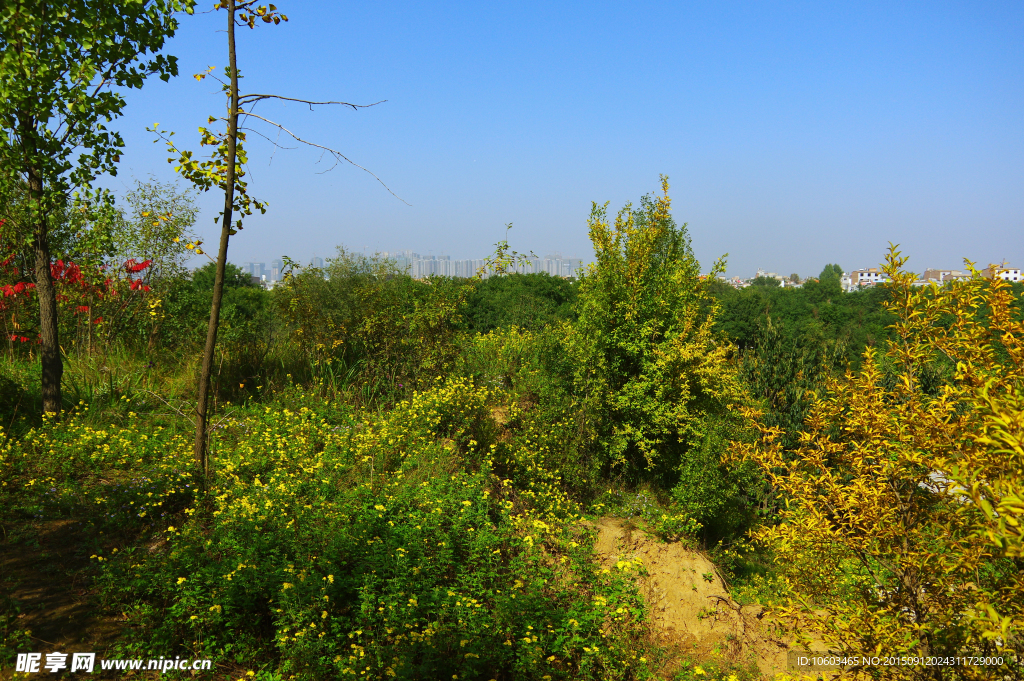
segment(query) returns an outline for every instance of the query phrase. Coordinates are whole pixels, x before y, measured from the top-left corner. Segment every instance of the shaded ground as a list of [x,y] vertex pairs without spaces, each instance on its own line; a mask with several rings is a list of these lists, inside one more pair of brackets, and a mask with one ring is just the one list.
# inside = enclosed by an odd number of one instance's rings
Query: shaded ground
[[[66,519],[29,523],[19,528],[6,527],[8,535],[0,537],[0,595],[8,596],[20,612],[16,618],[16,628],[29,630],[31,643],[27,652],[49,653],[96,652],[99,659],[118,637],[120,625],[116,620],[102,616],[86,573],[89,562],[90,542],[83,540],[78,522]],[[14,672],[13,659],[0,661],[0,679],[12,679]],[[57,674],[43,672],[49,678],[62,678]],[[91,678],[103,678],[97,671]]]

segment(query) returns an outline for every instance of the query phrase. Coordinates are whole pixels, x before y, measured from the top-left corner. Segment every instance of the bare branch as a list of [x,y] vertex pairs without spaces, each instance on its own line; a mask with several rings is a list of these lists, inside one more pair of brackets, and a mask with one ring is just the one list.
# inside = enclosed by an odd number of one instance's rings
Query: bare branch
[[237,422],[237,420],[230,417],[237,411],[228,410],[220,419],[213,423],[209,426],[208,431],[211,432],[217,429],[223,429],[224,427],[222,424],[229,421],[233,422]]
[[277,142],[273,140],[266,135],[255,129],[250,127],[239,127],[239,130],[243,130],[254,133],[263,138],[278,148],[292,150],[298,147],[288,147],[281,145]]
[[313,101],[301,99],[285,97],[269,94],[247,94],[239,97],[239,105],[254,103],[264,99],[276,99],[301,103],[309,105],[311,112],[314,105],[340,105],[352,108],[354,110],[371,107],[385,102],[388,100],[383,100],[367,105],[361,105],[338,101]]
[[278,128],[282,131],[288,134],[297,141],[306,145],[323,150],[323,152],[331,154],[335,159],[335,164],[330,168],[317,174],[322,174],[328,172],[334,168],[340,160],[344,161],[366,172],[376,179],[390,193],[398,199],[407,205],[411,205],[392,191],[382,180],[369,170],[353,161],[334,149],[304,140],[280,124],[250,112],[245,114],[263,121]]

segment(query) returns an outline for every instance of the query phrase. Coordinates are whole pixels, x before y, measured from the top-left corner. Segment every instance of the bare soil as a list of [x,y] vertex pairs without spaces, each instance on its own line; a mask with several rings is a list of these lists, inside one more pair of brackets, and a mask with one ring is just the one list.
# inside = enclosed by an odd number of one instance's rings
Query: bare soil
[[666,543],[639,530],[623,519],[606,517],[595,524],[598,535],[595,549],[603,564],[610,566],[620,560],[640,558],[647,574],[639,580],[640,589],[648,605],[649,619],[654,640],[675,654],[660,672],[670,678],[682,656],[692,659],[716,658],[741,667],[755,666],[763,678],[772,679],[778,674],[787,672],[787,660],[792,640],[758,605],[740,605],[733,600],[713,563],[703,554],[676,543]]

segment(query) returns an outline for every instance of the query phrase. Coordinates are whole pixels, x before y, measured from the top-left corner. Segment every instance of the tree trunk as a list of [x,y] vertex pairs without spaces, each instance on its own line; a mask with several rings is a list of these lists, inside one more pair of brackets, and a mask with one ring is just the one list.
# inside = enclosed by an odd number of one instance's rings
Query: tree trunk
[[33,211],[34,276],[39,304],[41,346],[40,350],[41,370],[41,388],[44,412],[60,413],[62,407],[62,395],[61,388],[63,365],[60,353],[56,297],[50,262],[50,254],[46,216],[42,206],[42,180],[36,172],[30,170],[28,174],[28,190]]
[[208,473],[208,414],[210,383],[217,337],[232,216],[235,175],[238,99],[238,84],[235,47],[235,0],[227,0],[229,60],[231,79],[228,124],[224,209],[208,331],[199,379],[194,452],[199,474],[205,483]]

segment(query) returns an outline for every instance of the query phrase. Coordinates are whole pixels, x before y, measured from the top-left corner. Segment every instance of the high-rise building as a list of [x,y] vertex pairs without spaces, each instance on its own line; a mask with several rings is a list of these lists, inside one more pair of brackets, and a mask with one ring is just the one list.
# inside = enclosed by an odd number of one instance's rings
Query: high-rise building
[[268,273],[265,263],[246,262],[242,270],[254,277],[262,277]]

